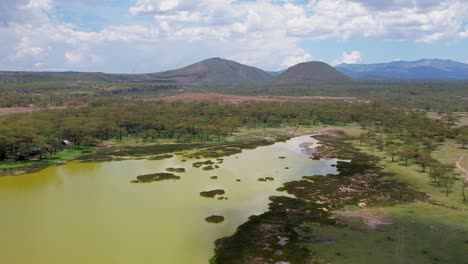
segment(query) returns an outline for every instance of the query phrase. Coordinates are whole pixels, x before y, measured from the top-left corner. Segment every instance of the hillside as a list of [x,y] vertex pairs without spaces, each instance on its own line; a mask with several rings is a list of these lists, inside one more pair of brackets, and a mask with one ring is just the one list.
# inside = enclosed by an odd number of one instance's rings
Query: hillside
[[266,72],[260,69],[242,64],[232,61],[219,58],[211,58],[179,69],[163,72],[157,75],[160,79],[168,79],[173,80],[179,83],[202,83],[206,84],[221,83],[246,83],[261,82],[269,80],[273,77]]
[[227,84],[250,83],[267,81],[273,78],[270,74],[260,69],[242,64],[232,61],[219,58],[212,58],[178,69],[158,73],[136,74],[116,74],[73,72],[0,72],[0,82],[8,83],[15,82],[57,81],[88,81],[111,82],[150,82],[167,83],[190,84]]
[[351,79],[347,76],[326,63],[320,62],[304,62],[291,67],[277,77],[274,81],[275,84],[339,84],[344,83],[351,82]]
[[370,64],[343,64],[336,66],[336,69],[349,76],[355,79],[383,79],[418,80],[468,80],[468,64],[466,64],[450,60],[428,59],[413,61],[396,61],[388,63]]

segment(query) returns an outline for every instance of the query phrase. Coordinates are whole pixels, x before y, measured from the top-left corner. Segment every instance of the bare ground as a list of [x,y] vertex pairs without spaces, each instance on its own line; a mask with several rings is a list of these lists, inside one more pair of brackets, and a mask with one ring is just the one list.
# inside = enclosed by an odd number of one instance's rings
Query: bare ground
[[285,101],[287,100],[282,100],[271,98],[264,97],[246,96],[230,95],[226,94],[214,93],[183,93],[174,96],[170,96],[162,98],[152,98],[144,99],[144,101],[157,101],[161,100],[166,101],[174,101],[178,100],[187,101],[193,101],[208,100],[213,101],[224,102],[239,103],[252,101],[259,102],[274,102]]
[[467,182],[468,182],[468,171],[464,168],[463,167],[461,164],[462,160],[463,161],[465,154],[464,154],[457,160],[456,165],[462,172],[464,175],[464,181]]
[[353,97],[340,97],[318,96],[285,96],[273,97],[251,96],[245,96],[235,95],[216,93],[184,93],[173,96],[170,96],[162,98],[152,98],[144,99],[144,101],[160,101],[158,100],[169,101],[179,100],[186,101],[193,101],[206,100],[222,102],[239,103],[252,101],[259,102],[281,102],[303,100],[353,100],[357,98]]
[[388,217],[376,215],[369,212],[365,210],[360,210],[356,211],[342,211],[337,213],[337,215],[340,219],[342,221],[346,219],[347,218],[360,218],[362,219],[364,224],[370,228],[374,230],[379,230],[381,226],[390,225],[394,223],[388,218]]
[[12,114],[25,113],[30,112],[43,110],[50,109],[64,109],[68,107],[69,106],[55,106],[51,107],[44,108],[34,107],[18,107],[4,108],[0,108],[0,116],[2,116]]

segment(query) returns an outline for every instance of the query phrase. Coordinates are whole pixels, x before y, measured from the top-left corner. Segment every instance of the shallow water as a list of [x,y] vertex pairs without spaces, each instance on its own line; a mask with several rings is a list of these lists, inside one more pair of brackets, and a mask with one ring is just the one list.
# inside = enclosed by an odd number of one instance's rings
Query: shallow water
[[[118,161],[99,163],[71,163],[57,167],[52,167],[37,173],[14,177],[0,177],[0,263],[29,264],[66,264],[165,263],[176,264],[180,263],[205,264],[213,256],[214,240],[230,235],[251,215],[265,212],[268,208],[268,196],[285,194],[275,190],[285,182],[298,179],[305,175],[336,174],[336,160],[311,160],[299,146],[302,142],[316,142],[308,136],[301,136],[288,141],[244,151],[240,154],[225,158],[219,169],[208,171],[192,167],[192,163],[205,160],[191,160],[182,163],[183,156],[158,161],[140,160]],[[165,171],[169,167],[184,167],[188,172],[176,174],[183,178],[178,181],[170,181],[145,184],[133,184],[129,182],[139,175]],[[200,197],[199,192],[219,188],[226,190],[227,201]],[[219,224],[209,224],[203,219],[211,215],[224,215],[225,221]],[[258,182],[257,178],[270,176],[276,179],[272,182]],[[219,176],[216,181],[209,178],[215,175]]]

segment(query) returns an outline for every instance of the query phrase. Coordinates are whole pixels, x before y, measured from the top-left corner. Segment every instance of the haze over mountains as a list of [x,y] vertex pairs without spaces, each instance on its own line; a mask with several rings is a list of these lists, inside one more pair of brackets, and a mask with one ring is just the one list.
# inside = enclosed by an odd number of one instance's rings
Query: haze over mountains
[[430,59],[422,59],[424,60],[412,61],[396,61],[388,63],[370,64],[343,64],[336,66],[336,69],[355,79],[403,80],[468,80],[468,64],[466,64],[450,60]]
[[352,79],[357,80],[468,80],[468,64],[447,60],[422,60],[411,62],[403,61],[375,64],[342,64],[334,67],[322,62],[307,62],[298,64],[282,71],[274,72],[267,72],[258,68],[219,58],[210,58],[182,68],[158,73],[138,74],[117,74],[70,72],[0,72],[0,82],[6,83],[48,81],[83,81],[165,83],[183,85],[197,84],[202,85],[229,84],[255,84],[288,85],[340,84],[352,82]]

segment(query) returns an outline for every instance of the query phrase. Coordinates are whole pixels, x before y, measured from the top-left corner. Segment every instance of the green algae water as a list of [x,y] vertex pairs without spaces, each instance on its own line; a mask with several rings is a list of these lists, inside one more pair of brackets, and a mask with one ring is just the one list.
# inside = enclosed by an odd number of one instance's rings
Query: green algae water
[[[208,171],[192,167],[192,163],[208,159],[181,161],[185,158],[181,156],[159,161],[141,160],[117,161],[98,163],[71,163],[61,166],[49,168],[37,173],[14,177],[0,177],[0,263],[23,264],[82,264],[149,263],[188,264],[206,264],[213,255],[215,239],[230,235],[251,215],[264,213],[268,208],[268,197],[275,195],[286,195],[275,190],[285,182],[299,179],[305,175],[317,175],[336,174],[336,160],[311,160],[306,152],[300,146],[303,142],[317,143],[310,136],[300,136],[288,141],[244,151],[239,154],[225,158],[219,169]],[[186,169],[186,173],[174,173],[182,177],[179,181],[167,181],[144,184],[129,183],[139,175],[163,172],[170,167],[182,167]],[[201,197],[199,192],[224,188],[228,201]],[[205,218],[212,215],[221,215],[225,217],[224,222],[218,224],[206,223]],[[257,178],[273,177],[275,181],[259,182]],[[215,181],[210,176],[219,176]]]

